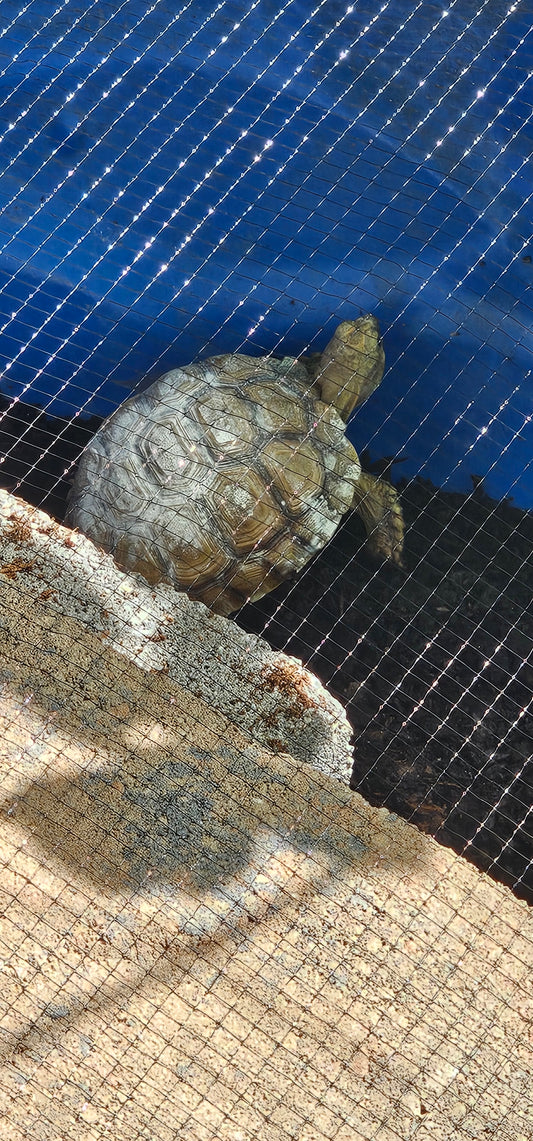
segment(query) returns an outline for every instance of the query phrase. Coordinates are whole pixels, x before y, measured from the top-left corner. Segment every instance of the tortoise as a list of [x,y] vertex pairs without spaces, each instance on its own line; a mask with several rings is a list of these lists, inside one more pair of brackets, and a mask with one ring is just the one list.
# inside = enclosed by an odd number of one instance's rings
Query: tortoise
[[99,429],[81,458],[69,497],[66,520],[111,554],[122,569],[139,573],[151,584],[166,580],[220,614],[229,614],[246,602],[259,599],[304,565],[329,541],[344,514],[353,507],[367,526],[369,548],[377,555],[401,565],[403,518],[395,490],[389,483],[361,470],[358,455],[343,433],[350,412],[370,395],[382,380],[385,359],[376,318],[367,315],[339,325],[324,351],[299,358],[253,357],[239,353],[219,355],[167,372],[145,390],[127,399]]

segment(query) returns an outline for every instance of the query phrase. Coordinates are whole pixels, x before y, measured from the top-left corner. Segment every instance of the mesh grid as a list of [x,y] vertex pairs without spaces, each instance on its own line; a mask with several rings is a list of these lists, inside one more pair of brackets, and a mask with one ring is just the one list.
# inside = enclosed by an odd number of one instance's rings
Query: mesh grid
[[[358,515],[346,513],[334,536],[295,578],[226,619],[188,628],[169,587],[131,586],[82,540],[4,496],[0,502],[2,847],[2,1001],[0,1109],[6,1138],[201,1138],[363,1141],[495,1135],[526,1141],[532,1136],[528,982],[531,963],[533,720],[531,329],[531,19],[525,1],[459,0],[442,5],[398,2],[237,3],[20,3],[4,0],[0,16],[1,187],[0,244],[0,485],[61,523],[79,457],[110,412],[166,371],[223,352],[297,357],[322,351],[340,322],[370,312],[379,319],[386,357],[385,379],[346,426],[365,470],[394,482],[407,527],[403,568],[375,562]],[[262,658],[252,679],[243,664],[260,634],[272,648],[303,661],[325,688],[285,658]],[[183,631],[168,658],[169,627]]]

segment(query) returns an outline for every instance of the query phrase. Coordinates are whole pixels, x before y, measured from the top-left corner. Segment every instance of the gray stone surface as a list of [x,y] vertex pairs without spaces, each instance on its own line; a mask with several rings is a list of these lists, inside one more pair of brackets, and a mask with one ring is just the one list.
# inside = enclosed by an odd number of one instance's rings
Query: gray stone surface
[[147,671],[161,671],[235,723],[249,738],[274,751],[284,752],[346,782],[351,768],[350,727],[341,704],[327,693],[316,678],[294,658],[272,651],[264,640],[245,633],[230,620],[213,614],[201,603],[193,602],[170,586],[149,587],[141,577],[123,574],[109,557],[84,536],[54,522],[48,516],[6,492],[0,490],[0,587],[17,581],[44,603],[48,610],[78,621],[101,636],[103,641]]

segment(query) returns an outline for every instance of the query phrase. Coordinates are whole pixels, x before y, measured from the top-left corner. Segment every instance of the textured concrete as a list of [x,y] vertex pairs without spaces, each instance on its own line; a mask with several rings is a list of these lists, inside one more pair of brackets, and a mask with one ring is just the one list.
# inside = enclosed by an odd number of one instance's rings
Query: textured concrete
[[308,762],[330,774],[345,779],[351,770],[350,729],[343,708],[296,659],[272,651],[262,639],[250,636],[170,586],[148,587],[142,578],[121,573],[112,560],[83,535],[55,523],[47,516],[0,490],[0,544],[4,570],[0,584],[14,599],[4,596],[2,625],[9,624],[12,606],[16,617],[20,594],[29,598],[33,624],[52,635],[57,630],[58,618],[80,622],[99,637],[101,645],[125,655],[144,670],[166,672],[171,679],[233,721],[254,740]]
[[300,667],[237,631],[232,623],[124,578],[91,544],[3,496],[3,544],[0,548],[1,693],[0,698],[0,1136],[7,1141],[176,1141],[260,1141],[381,1141],[497,1138],[501,1141],[531,1141],[533,1131],[531,1091],[533,920],[525,904],[401,820],[371,807],[347,789],[348,729],[340,709]]

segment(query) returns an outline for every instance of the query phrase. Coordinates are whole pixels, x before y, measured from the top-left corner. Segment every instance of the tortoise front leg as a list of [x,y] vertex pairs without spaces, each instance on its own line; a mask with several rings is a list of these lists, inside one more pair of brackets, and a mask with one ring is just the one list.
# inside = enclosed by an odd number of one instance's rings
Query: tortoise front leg
[[404,523],[402,511],[396,491],[392,485],[367,472],[362,471],[355,488],[352,506],[364,523],[368,536],[369,548],[373,555],[381,559],[391,559],[401,568],[404,533]]

